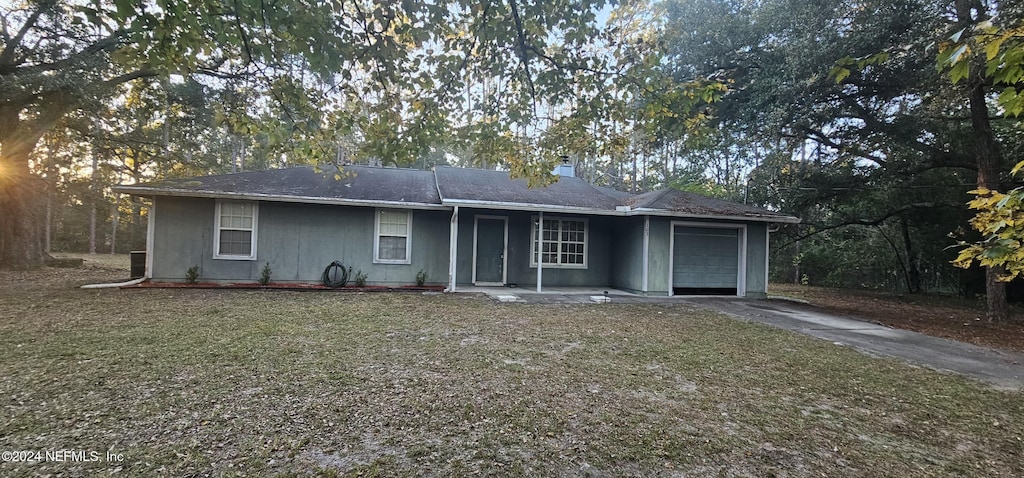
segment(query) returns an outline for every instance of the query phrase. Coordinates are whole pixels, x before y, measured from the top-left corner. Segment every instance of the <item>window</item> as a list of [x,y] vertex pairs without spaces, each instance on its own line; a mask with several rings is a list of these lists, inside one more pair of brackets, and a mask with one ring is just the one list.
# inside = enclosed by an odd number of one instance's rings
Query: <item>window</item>
[[410,264],[411,232],[411,212],[386,210],[377,210],[375,225],[375,247],[374,262],[381,263]]
[[256,233],[258,214],[258,204],[254,202],[217,201],[215,221],[215,232],[214,259],[252,260],[256,259]]
[[531,267],[537,267],[538,247],[539,242],[544,267],[587,268],[586,248],[587,228],[587,219],[544,219],[543,230],[543,240],[538,239],[538,217],[533,217],[532,225]]

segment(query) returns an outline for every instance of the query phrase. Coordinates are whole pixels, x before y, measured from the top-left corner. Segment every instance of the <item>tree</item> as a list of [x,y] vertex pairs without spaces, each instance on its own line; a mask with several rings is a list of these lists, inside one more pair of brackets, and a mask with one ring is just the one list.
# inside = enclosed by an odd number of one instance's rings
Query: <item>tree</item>
[[[995,89],[1002,88],[998,98],[998,104],[1006,115],[1017,116],[1024,111],[1024,98],[1020,90],[1024,77],[1024,26],[1017,24],[999,25],[987,18],[983,17],[970,22],[961,22],[962,28],[952,35],[949,41],[942,46],[938,60],[939,69],[948,69],[954,84],[966,79],[966,86],[972,93],[983,85]],[[1007,282],[1024,271],[1024,187],[1018,186],[1004,194],[997,191],[998,181],[980,176],[978,188],[972,192],[976,197],[968,205],[977,212],[970,222],[973,228],[983,234],[983,241],[970,244],[961,241],[963,248],[955,262],[957,266],[966,268],[976,261],[987,268],[990,281]],[[1011,171],[1011,175],[1018,174],[1024,167],[1024,162],[1018,162]],[[981,149],[979,153],[979,163],[983,154],[994,154],[992,150]],[[958,9],[958,13],[969,15],[966,4]],[[1006,319],[1001,315],[994,315],[995,319]],[[984,108],[987,115],[987,103]]]
[[[355,138],[359,155],[397,163],[410,162],[439,145],[468,140],[450,136],[455,118],[487,118],[492,127],[478,129],[473,140],[495,140],[518,130],[536,138],[546,126],[541,120],[545,109],[557,112],[555,120],[568,116],[607,89],[607,81],[627,64],[610,65],[607,57],[591,48],[595,41],[608,43],[611,37],[598,29],[596,12],[605,6],[605,0],[510,0],[460,1],[443,4],[416,2],[283,0],[276,2],[199,0],[114,3],[36,0],[0,7],[0,211],[0,268],[38,267],[43,258],[39,229],[40,182],[28,167],[39,140],[70,114],[85,117],[127,94],[128,85],[145,78],[159,79],[151,84],[166,85],[178,78],[208,86],[233,85],[252,93],[251,100],[218,111],[215,121],[237,137],[258,138],[263,151],[304,163],[336,158],[338,144]],[[467,108],[462,93],[480,94],[466,79],[471,72],[487,78],[494,87],[486,90],[486,99]],[[513,159],[518,141],[498,141],[506,157]],[[514,163],[526,175],[540,168],[533,162]],[[536,157],[556,159],[555,151],[542,150]]]
[[[890,283],[912,293],[925,287],[925,277],[956,276],[948,262],[955,257],[937,245],[969,217],[963,203],[980,174],[990,179],[1007,165],[997,146],[979,163],[978,142],[1015,146],[1021,142],[1014,124],[998,118],[985,127],[979,122],[988,86],[972,92],[977,102],[935,70],[935,40],[956,30],[964,2],[933,0],[911,1],[880,0],[809,2],[798,0],[741,1],[737,0],[670,1],[669,58],[679,77],[703,76],[725,80],[731,87],[712,111],[719,131],[742,138],[762,158],[749,175],[750,200],[804,217],[804,224],[783,228],[774,250],[796,257],[817,249],[832,250],[832,266],[817,273],[848,285]],[[1017,2],[973,3],[969,5],[975,16],[996,16],[1011,25],[1020,20]],[[850,253],[866,243],[877,245],[874,257],[886,257],[888,264],[872,274],[842,275],[865,264],[864,251]],[[716,147],[719,156],[728,153],[727,141]],[[998,304],[1001,296],[996,289],[988,296]],[[871,240],[851,241],[843,238],[867,236]],[[845,228],[863,229],[858,233],[846,233]],[[899,283],[887,279],[894,270]]]

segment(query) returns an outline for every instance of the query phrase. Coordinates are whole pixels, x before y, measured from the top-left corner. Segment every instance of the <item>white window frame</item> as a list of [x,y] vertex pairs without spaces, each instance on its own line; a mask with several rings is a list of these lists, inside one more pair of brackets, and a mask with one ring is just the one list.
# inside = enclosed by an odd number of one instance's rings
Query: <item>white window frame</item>
[[[236,201],[222,200],[218,199],[216,202],[214,231],[213,258],[223,260],[256,260],[257,254],[258,220],[259,214],[259,203],[254,201]],[[220,251],[220,238],[222,229],[221,225],[222,205],[226,203],[248,204],[252,206],[252,229],[224,228],[227,230],[247,230],[251,232],[251,237],[250,252],[248,255],[238,254],[222,254]]]
[[[377,208],[374,213],[374,258],[372,262],[382,264],[411,264],[412,240],[412,226],[413,216],[412,211],[408,210],[384,209]],[[406,214],[407,218],[407,227],[405,236],[406,240],[406,257],[404,260],[380,259],[380,220],[382,212]]]
[[[588,269],[590,231],[588,218],[584,218],[544,215],[544,221],[557,221],[559,225],[559,232],[557,241],[555,241],[558,245],[558,254],[557,252],[558,263],[544,263],[542,268]],[[562,253],[561,246],[562,242],[561,237],[562,223],[567,221],[582,222],[584,238],[583,241],[583,264],[563,264],[560,262]],[[538,259],[541,257],[537,252],[540,244],[543,240],[537,233],[538,222],[539,216],[531,216],[530,247],[530,268],[536,268]]]

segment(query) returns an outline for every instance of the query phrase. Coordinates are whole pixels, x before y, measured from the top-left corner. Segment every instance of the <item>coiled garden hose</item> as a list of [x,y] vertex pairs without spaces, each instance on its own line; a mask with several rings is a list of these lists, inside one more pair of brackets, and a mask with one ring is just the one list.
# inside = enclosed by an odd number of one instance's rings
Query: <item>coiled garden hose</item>
[[325,268],[321,277],[322,284],[328,287],[336,288],[345,286],[347,283],[349,273],[340,261],[334,261]]

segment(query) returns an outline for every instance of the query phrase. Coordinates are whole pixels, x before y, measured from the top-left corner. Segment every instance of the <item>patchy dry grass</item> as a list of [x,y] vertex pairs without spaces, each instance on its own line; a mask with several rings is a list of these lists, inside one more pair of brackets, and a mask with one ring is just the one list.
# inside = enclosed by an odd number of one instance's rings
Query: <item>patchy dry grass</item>
[[129,271],[129,266],[130,256],[127,254],[113,254],[99,253],[95,254],[83,253],[66,253],[63,252],[51,254],[56,258],[70,258],[83,259],[85,263],[93,267],[114,270],[122,270],[126,275]]
[[266,291],[182,290],[78,290],[75,285],[121,278],[123,272],[87,262],[87,269],[0,274],[0,450],[80,450],[123,453],[124,462],[0,463],[0,475],[66,474],[191,475],[323,474],[328,475],[496,475],[951,476],[1019,476],[1024,474],[1024,401],[1021,394],[991,390],[965,379],[872,358],[820,341],[675,305],[596,305],[584,306],[500,305],[475,297]]

